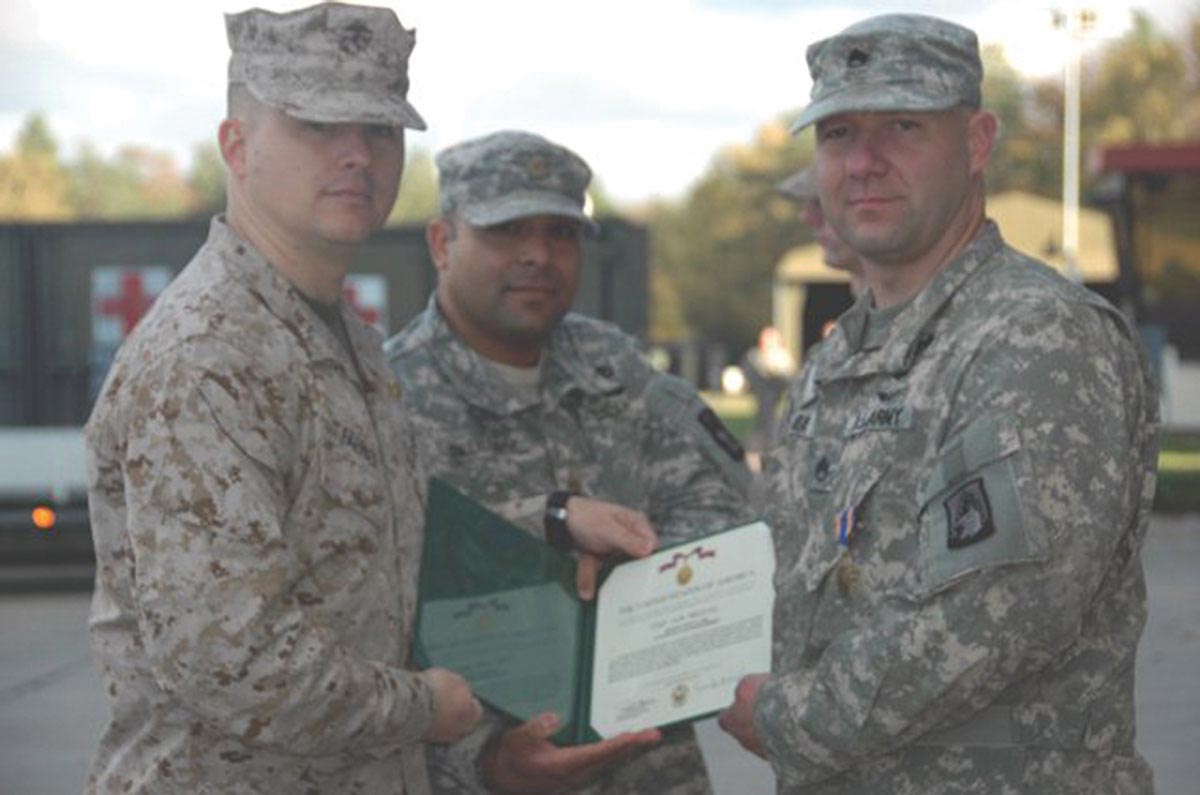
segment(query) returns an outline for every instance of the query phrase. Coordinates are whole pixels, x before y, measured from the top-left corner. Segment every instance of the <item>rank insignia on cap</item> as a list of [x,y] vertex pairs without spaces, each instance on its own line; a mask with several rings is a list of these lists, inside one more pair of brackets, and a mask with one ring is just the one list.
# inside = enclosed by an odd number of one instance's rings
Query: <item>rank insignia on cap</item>
[[349,55],[356,55],[365,51],[369,46],[373,37],[371,29],[361,21],[355,21],[344,27],[338,41],[339,50]]
[[864,66],[870,59],[868,53],[855,47],[848,55],[847,60],[847,66],[852,68]]
[[545,180],[550,174],[550,166],[546,158],[540,155],[536,155],[528,159],[526,166],[527,172],[531,179],[538,181]]
[[943,501],[948,523],[947,546],[951,549],[961,548],[978,542],[992,535],[995,531],[990,503],[982,479],[976,478],[963,484]]

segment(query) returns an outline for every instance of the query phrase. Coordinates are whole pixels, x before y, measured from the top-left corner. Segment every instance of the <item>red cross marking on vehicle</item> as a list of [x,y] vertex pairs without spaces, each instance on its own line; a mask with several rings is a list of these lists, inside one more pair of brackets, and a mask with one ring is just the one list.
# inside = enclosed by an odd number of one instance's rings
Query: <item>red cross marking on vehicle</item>
[[145,291],[142,276],[137,270],[132,269],[121,272],[118,293],[114,296],[102,298],[98,302],[97,308],[101,314],[120,316],[123,336],[127,336],[153,303],[156,296]]
[[354,309],[363,321],[369,325],[375,325],[380,320],[380,313],[378,309],[374,307],[362,307],[358,302],[357,290],[352,284],[345,284],[343,291],[344,299],[349,306]]

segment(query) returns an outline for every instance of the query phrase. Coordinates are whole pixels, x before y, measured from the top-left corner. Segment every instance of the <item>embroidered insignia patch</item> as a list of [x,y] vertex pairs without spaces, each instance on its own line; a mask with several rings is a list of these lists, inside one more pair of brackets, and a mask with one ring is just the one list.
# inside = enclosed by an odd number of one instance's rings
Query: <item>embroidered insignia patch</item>
[[853,437],[868,431],[892,431],[908,429],[912,424],[912,412],[905,406],[873,406],[851,417],[846,426],[845,433],[846,437]]
[[817,463],[814,469],[813,477],[817,483],[822,484],[829,480],[833,468],[827,456],[822,456]]
[[745,457],[745,452],[740,443],[724,425],[719,418],[711,408],[706,408],[699,413],[697,420],[719,446],[735,461],[742,461]]
[[943,501],[948,523],[947,546],[951,549],[961,548],[978,542],[992,535],[995,531],[991,507],[982,479],[976,478],[963,484]]
[[808,436],[812,423],[812,414],[807,412],[798,412],[792,418],[790,422],[790,434],[803,437]]

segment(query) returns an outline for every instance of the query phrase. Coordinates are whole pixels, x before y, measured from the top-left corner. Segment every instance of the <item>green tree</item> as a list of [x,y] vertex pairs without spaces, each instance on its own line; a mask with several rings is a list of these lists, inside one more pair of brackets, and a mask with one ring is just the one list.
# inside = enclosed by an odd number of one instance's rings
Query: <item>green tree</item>
[[0,218],[11,220],[41,221],[67,219],[72,213],[69,191],[69,179],[58,159],[58,145],[43,115],[34,112],[26,121],[18,133],[13,154],[0,157]]
[[1000,122],[999,134],[988,168],[987,179],[988,189],[994,193],[1015,188],[1051,197],[1060,187],[1061,145],[1057,136],[1061,124],[1039,108],[1036,88],[1025,81],[1007,61],[1000,47],[992,46],[983,49],[984,77],[982,90],[984,107],[996,114]]
[[119,219],[179,217],[187,214],[192,205],[192,195],[188,185],[170,153],[132,145],[122,146],[111,160],[105,160],[93,146],[85,144],[76,160],[67,167],[71,182],[71,203],[78,217],[88,219]]
[[225,194],[226,172],[223,160],[216,144],[211,142],[196,145],[193,149],[193,157],[186,181],[189,194],[189,214],[202,217],[215,214],[224,210],[226,198]]
[[[807,231],[796,220],[796,205],[776,192],[777,183],[811,159],[811,136],[792,137],[783,118],[764,125],[750,143],[725,147],[680,204],[660,204],[649,211],[652,283],[658,296],[676,296],[689,331],[703,339],[724,343],[737,352],[753,344],[761,327],[771,321],[771,293],[776,263],[788,249],[809,239]],[[668,314],[654,328],[656,334],[666,332]]]
[[438,211],[437,174],[433,158],[427,148],[415,147],[408,151],[401,185],[397,200],[388,219],[388,225],[397,225],[407,223],[422,223],[434,217]]
[[[1137,11],[1131,31],[1101,50],[1095,62],[1089,63],[1090,79],[1085,79],[1082,101],[1082,126],[1090,132],[1094,143],[1160,142],[1183,139],[1200,131],[1188,128],[1187,117],[1178,111],[1187,104],[1189,70],[1183,42],[1161,33],[1147,14]],[[1191,78],[1194,82],[1196,73],[1193,65]]]

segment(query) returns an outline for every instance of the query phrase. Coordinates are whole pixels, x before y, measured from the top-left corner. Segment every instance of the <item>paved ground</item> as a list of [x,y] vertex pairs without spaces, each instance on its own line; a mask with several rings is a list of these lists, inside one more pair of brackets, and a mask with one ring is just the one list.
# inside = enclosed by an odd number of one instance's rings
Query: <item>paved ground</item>
[[[85,631],[88,594],[74,593],[20,593],[0,596],[0,778],[0,792],[15,795],[63,795],[81,790],[92,748],[108,710],[98,677],[91,667]],[[1183,795],[1196,792],[1200,771],[1200,571],[1200,516],[1156,518],[1145,551],[1151,609],[1150,619],[1139,653],[1137,680],[1139,746],[1155,769],[1158,795]],[[718,795],[765,795],[773,791],[771,774],[766,765],[742,752],[708,720],[699,727]]]

